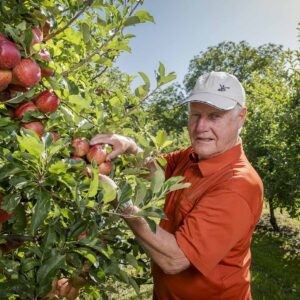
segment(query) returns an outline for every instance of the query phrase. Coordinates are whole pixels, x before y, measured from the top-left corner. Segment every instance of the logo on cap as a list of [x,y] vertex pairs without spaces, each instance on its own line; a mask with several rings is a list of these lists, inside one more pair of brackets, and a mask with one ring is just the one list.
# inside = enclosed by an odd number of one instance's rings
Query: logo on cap
[[223,91],[221,92],[226,91],[226,89],[230,89],[230,87],[228,87],[222,84],[220,84],[220,89],[219,87],[218,91]]

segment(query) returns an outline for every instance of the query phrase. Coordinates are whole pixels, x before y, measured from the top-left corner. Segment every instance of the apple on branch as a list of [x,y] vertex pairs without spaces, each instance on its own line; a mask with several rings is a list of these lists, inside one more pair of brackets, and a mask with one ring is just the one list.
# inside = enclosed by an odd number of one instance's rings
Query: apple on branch
[[15,67],[16,65],[20,63],[21,59],[21,55],[19,50],[16,44],[6,39],[2,39],[1,41],[0,39],[0,69],[11,69]]
[[4,91],[8,86],[10,83],[12,79],[12,74],[11,70],[0,70],[0,91]]
[[30,111],[38,110],[38,109],[34,103],[30,101],[21,104],[17,107],[16,108],[14,112],[15,117],[21,120],[25,112]]
[[98,144],[93,146],[92,146],[87,154],[87,158],[89,162],[92,162],[94,160],[96,163],[98,165],[102,163],[106,160],[106,153],[105,149],[103,149],[102,145]]
[[37,27],[33,27],[32,29],[33,37],[31,42],[31,46],[33,46],[33,45],[41,43],[43,40],[43,32]]
[[42,123],[37,121],[32,121],[34,122],[24,123],[22,124],[22,128],[29,129],[37,133],[37,134],[40,138],[43,134],[44,132],[44,127]]
[[113,165],[112,164],[110,161],[107,161],[100,163],[98,167],[99,171],[99,173],[105,175],[109,175]]
[[50,132],[50,133],[52,136],[54,142],[55,142],[61,138],[59,134],[57,132],[53,131]]
[[[40,63],[41,73],[42,77],[49,77],[54,75],[55,74],[55,70],[52,69],[44,66],[42,65],[44,64]],[[49,53],[46,49],[42,49],[38,54],[41,60],[47,61],[51,61],[51,58]]]
[[73,156],[77,157],[81,157],[86,155],[88,152],[90,148],[89,141],[85,138],[76,138],[72,140],[71,145],[74,149],[73,153],[72,151]]
[[55,112],[57,109],[60,103],[60,100],[54,92],[49,90],[45,90],[38,96],[34,99],[33,100],[33,101],[39,110],[45,113],[50,112]]
[[30,58],[23,58],[13,69],[13,83],[16,84],[20,85],[24,87],[31,87],[38,83],[41,79],[41,71],[40,67],[36,62],[36,61]]

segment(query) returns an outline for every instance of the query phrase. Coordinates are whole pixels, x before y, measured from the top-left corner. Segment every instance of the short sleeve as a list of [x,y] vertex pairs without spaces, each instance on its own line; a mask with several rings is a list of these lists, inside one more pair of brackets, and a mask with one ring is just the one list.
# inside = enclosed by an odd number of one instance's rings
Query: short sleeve
[[176,232],[175,234],[178,245],[190,261],[202,274],[207,275],[227,254],[234,246],[234,245],[246,235],[252,227],[253,221],[253,216],[247,202],[238,194],[232,191],[220,189],[203,196],[199,202],[185,218],[183,223]]
[[170,178],[171,177],[173,173],[175,168],[176,168],[178,159],[179,159],[179,153],[177,152],[172,152],[170,153],[161,155],[161,157],[165,159],[167,162],[167,164],[165,170],[165,174],[166,178]]

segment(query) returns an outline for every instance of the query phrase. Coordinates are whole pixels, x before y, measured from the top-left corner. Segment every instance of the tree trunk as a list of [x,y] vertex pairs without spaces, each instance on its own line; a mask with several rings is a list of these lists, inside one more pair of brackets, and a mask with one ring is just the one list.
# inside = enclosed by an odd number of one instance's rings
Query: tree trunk
[[279,232],[280,230],[280,229],[277,223],[274,211],[273,201],[271,200],[269,200],[269,204],[270,218],[270,222],[272,226],[274,231]]

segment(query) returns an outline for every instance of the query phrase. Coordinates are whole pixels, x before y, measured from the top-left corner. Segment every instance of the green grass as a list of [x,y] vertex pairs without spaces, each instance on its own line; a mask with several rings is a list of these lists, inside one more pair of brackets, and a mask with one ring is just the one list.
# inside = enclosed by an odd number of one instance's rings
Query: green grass
[[[276,212],[278,224],[282,229],[283,233],[277,233],[273,232],[268,224],[268,213],[265,207],[261,221],[254,235],[251,248],[252,254],[251,281],[253,300],[300,300],[300,221],[288,217],[286,213],[282,213]],[[132,300],[147,300],[152,299],[152,284],[141,286],[141,293],[138,297],[133,290],[129,289],[121,299]]]

